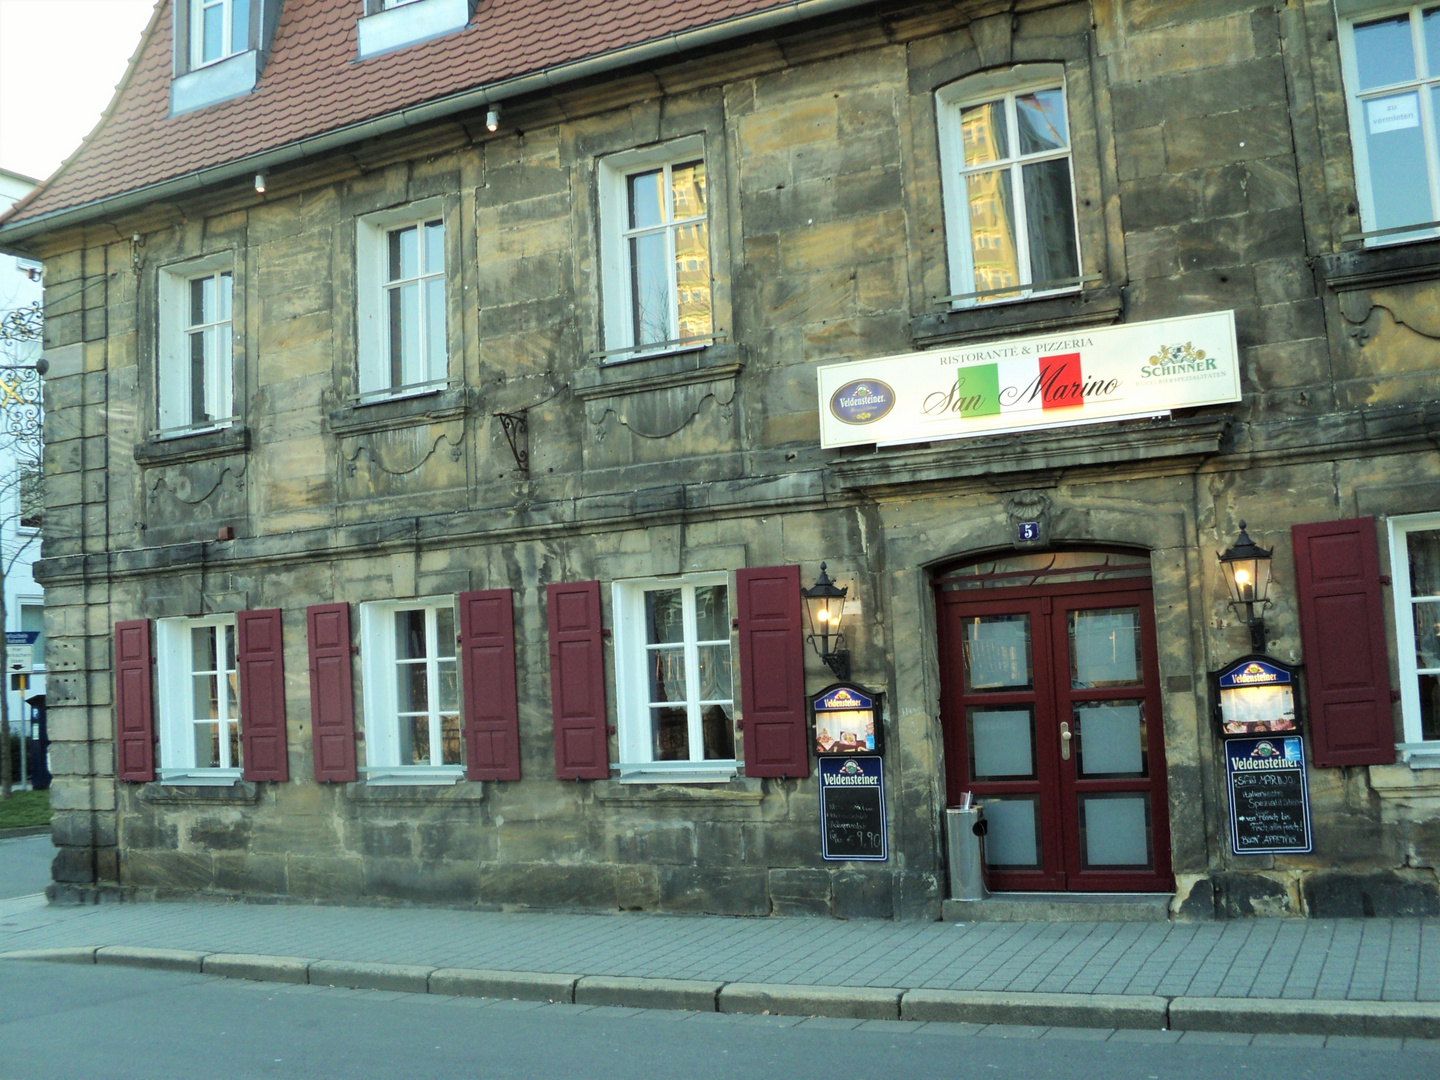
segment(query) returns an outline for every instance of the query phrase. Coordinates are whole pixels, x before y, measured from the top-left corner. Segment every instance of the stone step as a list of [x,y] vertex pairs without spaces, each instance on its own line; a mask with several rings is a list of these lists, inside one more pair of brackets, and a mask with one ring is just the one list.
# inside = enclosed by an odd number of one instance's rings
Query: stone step
[[1170,920],[1170,893],[1096,893],[1014,892],[992,894],[984,900],[944,900],[942,908],[942,920],[950,922],[1000,922],[1023,921],[1054,922],[1164,922]]

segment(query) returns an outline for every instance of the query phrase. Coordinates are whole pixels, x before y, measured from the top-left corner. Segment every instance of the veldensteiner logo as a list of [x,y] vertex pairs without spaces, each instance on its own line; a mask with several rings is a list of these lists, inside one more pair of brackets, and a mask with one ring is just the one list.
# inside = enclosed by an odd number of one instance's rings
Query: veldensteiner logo
[[830,410],[835,417],[844,423],[857,425],[875,422],[889,413],[895,404],[895,393],[889,385],[881,381],[870,379],[847,383],[833,394],[830,401]]

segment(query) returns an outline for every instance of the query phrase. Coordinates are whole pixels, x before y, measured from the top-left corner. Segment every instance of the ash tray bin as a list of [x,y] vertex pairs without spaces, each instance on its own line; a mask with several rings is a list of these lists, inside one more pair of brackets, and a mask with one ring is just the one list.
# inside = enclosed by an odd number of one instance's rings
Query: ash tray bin
[[946,808],[946,832],[950,893],[953,899],[970,901],[986,899],[989,895],[985,883],[984,839],[989,823],[984,819],[983,807],[972,804],[961,808]]

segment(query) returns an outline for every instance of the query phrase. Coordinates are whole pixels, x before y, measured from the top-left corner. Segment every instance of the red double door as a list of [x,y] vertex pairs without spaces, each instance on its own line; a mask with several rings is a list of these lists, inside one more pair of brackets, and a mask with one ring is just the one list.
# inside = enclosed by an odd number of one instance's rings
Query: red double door
[[984,807],[988,824],[986,851],[991,890],[1172,891],[1165,767],[1152,598],[1147,579],[1108,583],[1090,583],[938,592],[943,672],[942,701],[949,806],[969,790]]

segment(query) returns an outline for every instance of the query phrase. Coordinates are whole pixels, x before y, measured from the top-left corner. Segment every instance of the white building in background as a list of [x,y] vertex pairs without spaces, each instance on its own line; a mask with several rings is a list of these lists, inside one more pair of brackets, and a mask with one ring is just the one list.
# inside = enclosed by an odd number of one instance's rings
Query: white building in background
[[[18,735],[32,713],[25,700],[45,692],[44,666],[43,589],[34,582],[31,565],[40,557],[39,510],[28,505],[39,490],[25,474],[31,475],[38,484],[39,473],[36,464],[16,449],[15,440],[4,423],[4,410],[0,408],[0,557],[4,566],[5,631],[27,631],[37,634],[33,649],[33,671],[24,690],[15,688],[16,663],[24,661],[24,652],[11,645],[12,654],[4,680],[12,732]],[[0,317],[42,300],[41,263],[0,252]],[[0,380],[13,386],[16,373],[3,367],[37,362],[42,355],[42,342],[21,345],[0,341]],[[37,181],[0,168],[0,213],[18,201],[36,185]],[[0,401],[11,406],[13,398],[0,386]]]

